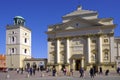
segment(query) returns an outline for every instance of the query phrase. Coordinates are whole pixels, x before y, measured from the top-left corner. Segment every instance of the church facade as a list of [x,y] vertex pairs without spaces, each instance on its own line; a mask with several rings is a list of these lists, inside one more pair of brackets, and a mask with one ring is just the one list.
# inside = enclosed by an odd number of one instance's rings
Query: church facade
[[70,70],[70,69],[79,70],[80,67],[83,67],[84,69],[88,69],[91,67],[95,67],[97,68],[101,66],[104,69],[108,68],[113,69],[116,67],[116,57],[119,57],[120,55],[120,38],[117,38],[117,40],[114,36],[114,30],[116,26],[113,22],[113,19],[111,18],[98,18],[98,12],[89,10],[84,10],[80,5],[76,10],[62,17],[63,20],[62,23],[52,25],[48,26],[48,30],[46,33],[48,36],[48,67],[50,67],[54,66],[59,70],[65,67]]

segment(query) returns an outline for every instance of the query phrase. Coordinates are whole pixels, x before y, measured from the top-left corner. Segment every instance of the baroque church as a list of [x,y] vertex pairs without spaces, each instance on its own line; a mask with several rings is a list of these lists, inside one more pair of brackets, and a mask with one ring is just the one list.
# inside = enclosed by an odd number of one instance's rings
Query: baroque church
[[62,17],[62,23],[51,25],[48,26],[48,30],[46,33],[48,36],[48,67],[52,67],[54,66],[59,70],[65,67],[66,68],[70,70],[71,69],[75,70],[79,70],[80,67],[84,67],[83,68],[88,70],[91,67],[95,67],[97,68],[102,67],[104,71],[104,69],[115,69],[116,67],[116,58],[117,60],[120,56],[120,37],[114,37],[114,30],[116,26],[113,22],[113,18],[98,18],[98,13],[97,11],[87,10],[82,9],[82,8],[80,5],[76,10],[63,16]]

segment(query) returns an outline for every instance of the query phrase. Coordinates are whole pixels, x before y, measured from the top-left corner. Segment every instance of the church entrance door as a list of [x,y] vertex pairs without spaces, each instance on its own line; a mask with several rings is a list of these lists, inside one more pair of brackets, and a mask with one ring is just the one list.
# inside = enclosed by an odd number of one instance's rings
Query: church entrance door
[[75,70],[79,70],[81,66],[81,60],[79,59],[80,60],[75,60]]

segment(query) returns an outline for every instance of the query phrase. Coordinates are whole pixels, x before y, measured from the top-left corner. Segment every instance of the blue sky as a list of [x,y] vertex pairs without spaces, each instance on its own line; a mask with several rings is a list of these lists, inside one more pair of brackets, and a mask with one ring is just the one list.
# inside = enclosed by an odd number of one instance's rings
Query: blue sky
[[82,9],[92,10],[97,11],[99,14],[99,18],[107,18],[111,17],[114,19],[114,23],[118,25],[117,26],[115,30],[115,36],[120,36],[120,0],[0,0],[0,54],[5,54],[5,47],[6,41],[5,43],[6,35],[6,30],[5,26],[8,24],[13,24],[13,18],[16,16],[21,16],[25,18],[26,22],[26,26],[32,30],[32,56],[38,58],[46,58],[47,56],[47,36],[45,33],[46,30],[47,32],[48,25],[53,24],[59,23],[62,22],[62,16],[71,12],[75,10],[76,10],[77,6],[80,5],[84,8]]

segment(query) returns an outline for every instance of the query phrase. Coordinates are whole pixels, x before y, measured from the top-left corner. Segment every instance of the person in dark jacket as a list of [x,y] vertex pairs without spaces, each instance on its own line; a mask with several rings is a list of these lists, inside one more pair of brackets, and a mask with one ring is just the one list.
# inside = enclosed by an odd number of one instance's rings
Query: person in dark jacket
[[56,68],[54,67],[52,71],[52,75],[55,76],[56,74]]
[[32,76],[33,69],[31,67],[30,70],[30,75]]
[[104,73],[102,71],[102,67],[100,67],[99,70],[99,74],[100,74]]
[[105,72],[106,77],[107,76],[109,72],[109,70],[108,68]]
[[84,76],[84,72],[83,68],[80,67],[79,73],[80,71],[80,77],[83,77]]
[[90,74],[91,78],[94,78],[94,69],[92,67],[90,70]]

